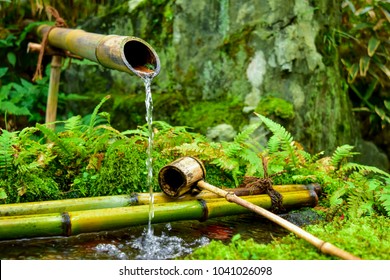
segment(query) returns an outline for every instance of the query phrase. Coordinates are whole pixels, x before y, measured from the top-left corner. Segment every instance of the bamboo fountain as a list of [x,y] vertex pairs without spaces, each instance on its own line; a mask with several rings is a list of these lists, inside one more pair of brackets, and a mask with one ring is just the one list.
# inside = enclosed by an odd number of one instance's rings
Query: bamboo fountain
[[[141,193],[130,195],[85,198],[0,205],[0,240],[54,236],[69,236],[84,233],[119,229],[137,225],[146,225],[150,220],[150,195]],[[142,78],[147,77],[152,78],[160,72],[160,61],[157,54],[150,45],[141,39],[129,36],[107,35],[102,35],[66,28],[43,25],[37,27],[37,34],[46,39],[47,43],[42,46],[31,44],[30,49],[39,49],[46,48],[53,54],[52,77],[49,88],[47,123],[55,121],[56,100],[60,72],[61,56],[68,56],[85,58],[94,61],[107,68],[135,74]],[[161,170],[159,176],[160,185],[163,192],[154,194],[154,210],[153,223],[163,223],[182,220],[198,220],[203,221],[210,218],[247,213],[254,210],[250,207],[243,207],[235,203],[231,203],[224,198],[237,197],[261,209],[270,209],[272,205],[271,198],[267,195],[254,192],[244,189],[216,190],[203,181],[205,171],[202,164],[196,166],[198,173],[190,176],[182,176],[176,165],[169,165]],[[318,201],[318,194],[321,190],[319,186],[311,185],[289,185],[285,186],[274,186],[274,189],[283,195],[283,208],[288,209],[294,209],[302,207],[314,207]],[[187,193],[195,185],[204,190],[199,193],[191,194]]]

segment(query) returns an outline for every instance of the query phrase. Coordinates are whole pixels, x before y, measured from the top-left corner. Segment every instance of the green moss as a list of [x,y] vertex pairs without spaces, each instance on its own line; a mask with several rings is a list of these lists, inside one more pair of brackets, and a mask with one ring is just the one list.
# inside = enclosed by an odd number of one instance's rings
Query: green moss
[[255,111],[258,112],[263,115],[268,116],[274,115],[283,119],[293,119],[295,115],[294,108],[293,104],[283,99],[275,97],[269,96],[268,96],[261,99]]
[[241,106],[233,103],[228,102],[202,101],[185,107],[179,111],[174,115],[174,119],[181,124],[194,128],[198,133],[206,134],[207,128],[212,127],[216,125],[224,123],[232,125],[236,130],[242,128],[243,125],[247,123],[247,119],[245,115],[240,111]]
[[[331,223],[327,223],[323,222],[318,224],[305,227],[305,230],[323,240],[329,242],[338,247],[363,259],[372,260],[386,260],[390,259],[390,238],[388,234],[388,229],[390,225],[389,218],[381,216],[363,217],[351,220],[338,220]],[[212,259],[235,260],[239,259],[250,260],[260,259],[279,260],[307,260],[336,259],[336,257],[320,253],[313,245],[291,234],[287,236],[276,240],[268,244],[258,244],[251,239],[247,240],[243,240],[238,236],[233,237],[232,242],[226,245],[219,241],[213,241],[208,245],[195,251],[192,255],[185,258],[188,259]]]

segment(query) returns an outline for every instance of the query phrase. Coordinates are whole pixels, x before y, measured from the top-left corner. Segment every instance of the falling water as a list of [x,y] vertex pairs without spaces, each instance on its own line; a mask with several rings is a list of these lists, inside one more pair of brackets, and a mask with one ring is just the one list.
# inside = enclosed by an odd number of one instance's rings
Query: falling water
[[151,223],[154,216],[154,206],[153,183],[153,173],[152,156],[153,142],[154,134],[152,126],[153,116],[153,102],[151,90],[151,83],[153,76],[149,75],[145,75],[141,78],[144,80],[146,96],[145,100],[146,110],[146,119],[148,127],[148,133],[149,137],[148,138],[147,157],[146,161],[147,177],[147,185],[149,188],[150,197],[149,200],[149,211],[148,230],[147,232],[149,236],[153,236],[153,229]]

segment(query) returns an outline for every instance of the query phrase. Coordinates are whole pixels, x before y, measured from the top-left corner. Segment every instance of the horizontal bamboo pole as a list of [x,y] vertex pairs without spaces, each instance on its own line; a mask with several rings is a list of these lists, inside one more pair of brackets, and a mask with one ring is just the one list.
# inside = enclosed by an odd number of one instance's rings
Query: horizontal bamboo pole
[[[148,223],[149,217],[149,205],[139,205],[135,206],[99,209],[67,212],[32,215],[12,216],[0,217],[0,240],[23,238],[58,236],[68,236],[83,233],[94,232],[119,229],[137,225],[144,225]],[[204,220],[217,217],[248,213],[251,211],[234,203],[231,203],[222,198],[214,198],[210,199],[190,200],[155,204],[154,209],[154,217],[151,223],[161,223],[185,220]],[[287,209],[292,209],[304,206],[315,206],[318,200],[317,194],[312,190],[303,190],[298,192],[287,192],[283,194],[283,206]],[[253,195],[244,197],[247,201],[265,208],[270,208],[272,203],[269,195]]]
[[[54,27],[43,24],[37,27],[37,34],[42,37],[48,34],[47,40],[49,45],[53,47],[68,51],[75,55],[85,58],[98,63],[104,67],[138,75],[142,77],[146,74],[153,77],[159,73],[160,69],[160,61],[158,56],[154,49],[146,42],[139,38],[131,36],[107,35],[92,33],[79,29],[73,29],[58,27]],[[149,64],[153,69],[148,69]]]
[[[125,207],[131,205],[149,204],[150,193],[138,193],[131,196],[129,195],[101,196],[102,197],[81,198],[49,201],[8,204],[0,205],[0,217],[4,216],[27,215],[53,213],[58,213],[82,210],[88,210],[104,208]],[[162,193],[154,193],[154,199],[155,203],[165,203],[179,200],[182,201],[194,199],[206,199],[217,198],[220,196],[208,191],[203,191],[195,196],[187,194],[179,198],[171,198]],[[276,185],[272,187],[280,193],[305,190],[315,190],[319,196],[321,189],[319,185],[309,184],[311,185]],[[259,190],[254,190],[252,191],[246,188],[237,188],[233,189],[225,189],[228,191],[232,191],[238,196],[259,194]]]

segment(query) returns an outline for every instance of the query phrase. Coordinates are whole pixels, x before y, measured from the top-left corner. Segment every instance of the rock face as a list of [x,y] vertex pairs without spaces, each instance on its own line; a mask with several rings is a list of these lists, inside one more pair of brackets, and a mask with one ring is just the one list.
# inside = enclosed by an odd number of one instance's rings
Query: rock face
[[[129,34],[143,38],[155,48],[161,59],[161,74],[155,79],[153,92],[157,95],[161,93],[175,93],[183,99],[183,103],[192,104],[202,101],[219,102],[231,102],[238,105],[247,120],[254,118],[253,111],[260,112],[268,104],[260,101],[266,98],[280,98],[293,105],[294,114],[286,114],[290,118],[282,118],[276,114],[270,116],[283,124],[306,149],[312,152],[325,151],[332,151],[339,145],[348,143],[354,145],[359,135],[355,130],[354,119],[344,83],[340,73],[337,48],[331,44],[331,30],[340,24],[339,11],[339,1],[325,0],[256,0],[250,1],[228,0],[199,0],[195,1],[179,0],[155,0],[151,1],[131,0],[119,8],[116,16],[109,15],[103,18],[106,32],[114,34]],[[133,80],[129,85],[129,78],[122,73],[111,73],[111,88],[126,88],[131,91],[142,91],[142,83]],[[184,124],[191,126],[191,120]]]

